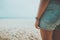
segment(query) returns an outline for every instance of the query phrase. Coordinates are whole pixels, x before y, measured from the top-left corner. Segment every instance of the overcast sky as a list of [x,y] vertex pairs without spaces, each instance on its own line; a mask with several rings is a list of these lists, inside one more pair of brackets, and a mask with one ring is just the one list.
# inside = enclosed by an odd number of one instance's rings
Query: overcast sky
[[31,17],[32,18],[36,16],[39,4],[40,0],[0,0],[0,17]]

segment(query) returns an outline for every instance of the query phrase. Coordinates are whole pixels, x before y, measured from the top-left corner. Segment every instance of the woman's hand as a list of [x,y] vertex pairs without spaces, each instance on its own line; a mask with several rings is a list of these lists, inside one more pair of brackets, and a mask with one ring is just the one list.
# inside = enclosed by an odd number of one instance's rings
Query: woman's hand
[[39,25],[38,27],[39,23],[39,20],[36,20],[35,23],[35,27],[38,29],[40,29]]

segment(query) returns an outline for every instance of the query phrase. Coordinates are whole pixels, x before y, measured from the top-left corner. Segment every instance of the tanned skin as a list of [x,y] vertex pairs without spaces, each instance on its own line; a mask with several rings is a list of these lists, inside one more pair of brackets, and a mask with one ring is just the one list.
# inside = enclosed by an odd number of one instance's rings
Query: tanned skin
[[[36,20],[35,25],[36,28],[39,29],[40,29],[40,33],[41,33],[42,40],[53,40],[52,34],[53,36],[53,30],[45,30],[39,27],[38,28],[39,22],[39,20]],[[38,13],[36,17],[39,19],[40,19],[43,14],[43,13],[47,7],[49,2],[49,0],[41,0],[41,3],[39,8]]]
[[[40,28],[38,26],[39,22],[40,21],[36,20],[35,26],[38,30],[38,27],[40,30],[41,35],[42,39],[43,40],[60,40],[60,30],[54,30],[52,31],[53,30],[48,31],[50,30],[45,30]],[[45,10],[48,4],[49,0],[40,0],[42,1],[40,6],[39,9],[37,16],[38,18],[42,18],[40,17],[44,14],[43,13]],[[60,0],[57,1],[59,4]]]
[[[49,0],[41,0],[41,4],[39,5],[39,9],[36,17],[40,19],[43,14],[43,13],[47,7],[49,2]],[[35,26],[38,30],[39,29],[38,24],[39,26],[39,21],[37,20],[36,19]]]

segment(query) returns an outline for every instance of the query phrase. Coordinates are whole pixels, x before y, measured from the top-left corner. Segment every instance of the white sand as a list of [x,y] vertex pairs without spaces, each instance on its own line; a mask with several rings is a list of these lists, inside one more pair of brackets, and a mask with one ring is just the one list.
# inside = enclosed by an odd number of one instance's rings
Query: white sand
[[33,19],[0,19],[0,40],[41,40],[41,36],[40,35],[39,30],[37,30],[34,26],[34,24],[35,20]]

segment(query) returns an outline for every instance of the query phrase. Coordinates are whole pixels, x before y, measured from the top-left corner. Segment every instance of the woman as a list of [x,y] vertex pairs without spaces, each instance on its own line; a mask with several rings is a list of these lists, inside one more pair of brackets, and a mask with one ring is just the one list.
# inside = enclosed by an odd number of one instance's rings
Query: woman
[[[42,40],[60,40],[59,36],[60,38],[60,36],[59,32],[60,34],[60,29],[59,31],[60,27],[60,24],[59,26],[60,22],[60,0],[41,0],[41,2],[38,13],[36,17],[35,27],[38,29],[40,28],[40,32],[41,34]],[[57,34],[58,34],[58,35],[57,36]]]

